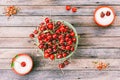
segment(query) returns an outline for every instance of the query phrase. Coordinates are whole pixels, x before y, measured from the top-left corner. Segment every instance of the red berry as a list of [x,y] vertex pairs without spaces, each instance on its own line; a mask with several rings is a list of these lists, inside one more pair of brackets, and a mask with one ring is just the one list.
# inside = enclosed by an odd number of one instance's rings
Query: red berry
[[53,49],[49,48],[48,47],[47,52],[51,53],[53,51],[51,50]]
[[67,37],[65,38],[66,42],[69,41],[69,38]]
[[64,50],[67,48],[65,46],[61,46],[61,49]]
[[69,54],[66,53],[61,54],[64,56],[62,57],[65,57]]
[[57,66],[60,68],[64,68],[65,66],[65,64],[63,63],[61,63]]
[[73,44],[72,43],[72,41],[70,40],[66,43],[69,45]]
[[47,29],[53,29],[53,24],[51,23],[50,24],[49,23],[47,27],[49,28]]
[[58,20],[56,24],[59,25],[62,23],[59,21]]
[[65,60],[64,63],[65,65],[69,65],[67,64],[71,63],[67,60]]
[[106,16],[110,16],[111,14],[110,10],[109,12],[108,10],[106,13]]
[[34,34],[30,34],[29,36],[30,38],[34,38]]
[[66,8],[66,10],[70,10],[71,8],[71,6],[67,5]]
[[56,49],[58,47],[55,45],[53,45],[53,49]]
[[48,38],[46,39],[51,40],[52,38],[52,36],[50,35],[46,37]]
[[105,15],[102,11],[100,15],[102,19],[103,18],[104,18]]
[[45,18],[45,22],[48,23],[49,23],[50,19],[49,18]]
[[73,38],[72,41],[75,42],[76,42],[76,38]]
[[75,8],[74,6],[72,9],[72,12],[76,12],[77,10],[76,6]]
[[45,29],[44,25],[43,27],[42,25],[39,29],[40,31],[44,31]]
[[53,34],[52,36],[54,40],[55,39],[57,38],[57,34]]
[[38,37],[39,40],[42,40],[42,38],[40,34]]
[[51,54],[50,57],[51,60],[54,60],[55,58],[54,54]]
[[33,34],[34,32],[34,34],[38,34],[38,30],[34,30]]
[[23,61],[21,64],[22,67],[25,67],[26,65],[25,61],[24,63]]
[[70,46],[66,46],[66,50],[70,50]]
[[71,47],[71,51],[74,51],[74,47]]
[[72,37],[76,35],[74,34],[76,33],[72,32],[70,34]]
[[44,53],[44,58],[49,58],[50,56],[51,55],[47,52]]
[[60,31],[61,30],[56,30],[56,34],[57,32],[59,35]]
[[41,49],[45,48],[44,47],[43,43],[42,45],[41,43],[38,47]]
[[63,55],[61,54],[57,54],[57,58],[59,59],[63,57]]
[[61,38],[59,42],[60,44],[64,43],[64,40],[62,39]]

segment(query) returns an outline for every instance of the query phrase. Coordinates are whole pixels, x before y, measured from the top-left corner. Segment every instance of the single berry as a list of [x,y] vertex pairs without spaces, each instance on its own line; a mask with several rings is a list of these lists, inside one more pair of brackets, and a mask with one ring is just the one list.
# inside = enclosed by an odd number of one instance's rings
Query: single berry
[[105,14],[102,12],[101,11],[100,17],[103,18],[104,18]]
[[77,10],[76,6],[75,8],[74,6],[72,9],[72,12],[76,12]]
[[70,50],[70,46],[66,46],[66,50]]
[[30,38],[34,38],[34,34],[30,34],[29,36]]
[[65,65],[69,65],[67,64],[71,63],[67,60],[65,60],[64,63]]
[[34,30],[33,34],[34,32],[34,34],[38,34],[38,30]]
[[66,8],[66,10],[70,10],[71,8],[71,6],[67,5]]
[[44,58],[49,58],[50,56],[51,55],[47,52],[44,53]]
[[63,63],[61,63],[57,66],[60,68],[64,68],[65,66],[65,64]]
[[54,54],[51,54],[50,57],[51,60],[54,60],[55,58]]
[[26,65],[25,61],[24,63],[23,61],[21,64],[22,67],[25,67]]
[[49,23],[50,19],[49,18],[45,18],[45,22],[48,23]]
[[57,58],[59,59],[63,57],[63,55],[61,54],[57,54]]
[[66,53],[61,54],[64,56],[62,57],[65,57],[69,54]]
[[111,14],[110,10],[109,12],[108,10],[106,13],[106,16],[110,16]]

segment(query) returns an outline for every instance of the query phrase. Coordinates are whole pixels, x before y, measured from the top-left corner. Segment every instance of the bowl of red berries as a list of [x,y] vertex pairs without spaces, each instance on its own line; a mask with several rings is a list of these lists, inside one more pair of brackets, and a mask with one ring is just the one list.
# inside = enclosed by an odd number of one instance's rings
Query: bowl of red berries
[[47,18],[45,18],[45,21],[41,23],[40,24],[37,28],[31,35],[30,33],[30,37],[34,39],[36,43],[36,44],[38,47],[40,54],[41,52],[44,57],[45,58],[49,58],[51,60],[56,60],[54,61],[61,60],[65,60],[71,57],[77,48],[78,42],[78,36],[76,31],[74,27],[69,23],[65,21],[61,20],[56,20],[52,21],[54,20]]

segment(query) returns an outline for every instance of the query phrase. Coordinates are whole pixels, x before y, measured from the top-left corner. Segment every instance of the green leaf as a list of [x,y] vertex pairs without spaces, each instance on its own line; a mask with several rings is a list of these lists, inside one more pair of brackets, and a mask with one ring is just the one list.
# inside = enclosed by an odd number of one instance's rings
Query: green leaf
[[17,55],[14,57],[17,58],[19,56]]
[[14,67],[14,62],[12,62],[11,65],[11,67]]

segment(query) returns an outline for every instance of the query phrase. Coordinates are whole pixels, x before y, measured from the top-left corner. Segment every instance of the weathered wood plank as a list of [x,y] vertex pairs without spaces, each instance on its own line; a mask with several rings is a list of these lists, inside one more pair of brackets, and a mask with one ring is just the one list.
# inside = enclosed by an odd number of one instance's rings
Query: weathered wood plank
[[36,47],[31,43],[31,39],[27,38],[0,38],[0,44],[1,48],[11,48],[9,47],[14,48],[21,48],[19,47],[27,48]]
[[[105,29],[98,27],[75,27],[75,28],[77,32],[82,38],[89,37],[119,37],[120,35],[120,27],[114,27],[112,26],[110,27],[106,29]],[[14,27],[2,27],[1,25],[0,30],[0,37],[2,38],[6,37],[7,38],[11,38],[9,37],[14,38],[30,37],[29,36],[29,34],[33,32],[36,27],[34,26],[29,27],[21,26],[23,27],[18,26]]]
[[[120,44],[119,46],[120,42],[120,37],[92,37],[90,38],[80,38],[79,41],[79,48],[120,48]],[[0,38],[0,43],[1,41],[0,46],[0,48],[31,48],[36,47],[30,42],[33,41],[29,38]]]
[[19,0],[11,0],[13,1],[9,0],[1,0],[0,6],[1,5],[120,5],[120,1],[118,0],[110,0],[112,1],[106,0],[94,0],[96,1],[92,0],[83,0],[85,1],[77,0],[72,1],[68,0],[64,0],[66,1],[62,0],[53,0],[55,1],[47,0],[39,0],[41,1],[35,0],[25,0],[27,1],[21,0],[23,1]]
[[[81,58],[79,59],[83,58],[81,59],[95,58],[110,59],[119,59],[120,58],[120,54],[118,53],[120,53],[120,49],[103,49],[105,48],[101,49],[84,49],[78,48],[72,57],[73,59],[77,59]],[[29,55],[41,57],[41,54],[39,52],[38,53],[36,49],[8,49],[4,48],[6,49],[0,49],[0,59],[8,58],[9,59],[15,56],[16,54],[23,53],[29,54]]]
[[[44,22],[43,21],[45,17],[46,16],[41,17],[43,16],[17,16],[11,17],[9,20],[8,17],[4,16],[1,16],[0,19],[0,26],[35,26],[39,25],[40,22]],[[52,16],[52,19],[55,20],[64,20],[70,22],[72,24],[74,25],[72,26],[97,26],[93,20],[93,16],[63,16],[65,17],[61,16]],[[120,18],[118,15],[113,25],[111,26],[120,26],[119,20],[120,22]]]
[[[120,59],[72,59],[70,60],[71,64],[70,64],[63,69],[64,70],[97,70],[95,64],[92,62],[97,61],[101,62],[100,61],[107,63],[109,63],[110,64],[108,68],[104,70],[120,70]],[[34,70],[59,70],[57,64],[60,62],[53,62],[47,59],[43,59],[39,57],[34,57]],[[11,59],[0,59],[0,65],[1,65],[0,69],[11,69],[10,63],[11,65]]]
[[19,27],[0,27],[0,37],[8,37],[6,38],[11,37],[18,37],[16,38],[21,37],[29,37],[29,34],[33,32],[34,31],[36,27],[21,27],[17,26]]
[[[75,70],[77,71],[73,70],[64,70],[64,74],[61,74],[63,73],[59,70],[51,71],[53,70],[43,71],[33,71],[29,74],[25,76],[21,76],[17,75],[13,72],[11,71],[13,70],[0,70],[1,71],[0,76],[1,74],[1,78],[0,80],[7,80],[11,79],[16,80],[34,80],[32,79],[37,80],[41,80],[39,79],[44,80],[102,80],[100,79],[104,80],[108,79],[106,80],[120,80],[120,71],[87,71]],[[6,76],[7,74],[7,78]]]
[[[17,14],[17,15],[26,16],[30,16],[30,15],[34,16],[32,15],[37,16],[35,15],[40,16],[44,16],[49,15],[47,16],[51,15],[54,16],[52,15],[59,16],[67,16],[65,15],[69,16],[68,15],[74,16],[72,15],[80,15],[87,16],[85,15],[89,16],[93,15],[93,13],[97,6],[76,6],[77,8],[77,12],[75,13],[70,12],[72,11],[66,11],[65,6],[15,6],[21,9],[19,11]],[[119,11],[120,6],[112,6],[115,10],[117,16],[120,15],[120,9]],[[3,10],[7,7],[5,6],[0,6],[0,12],[1,10],[0,15],[6,15],[2,13],[5,12],[5,10]]]

